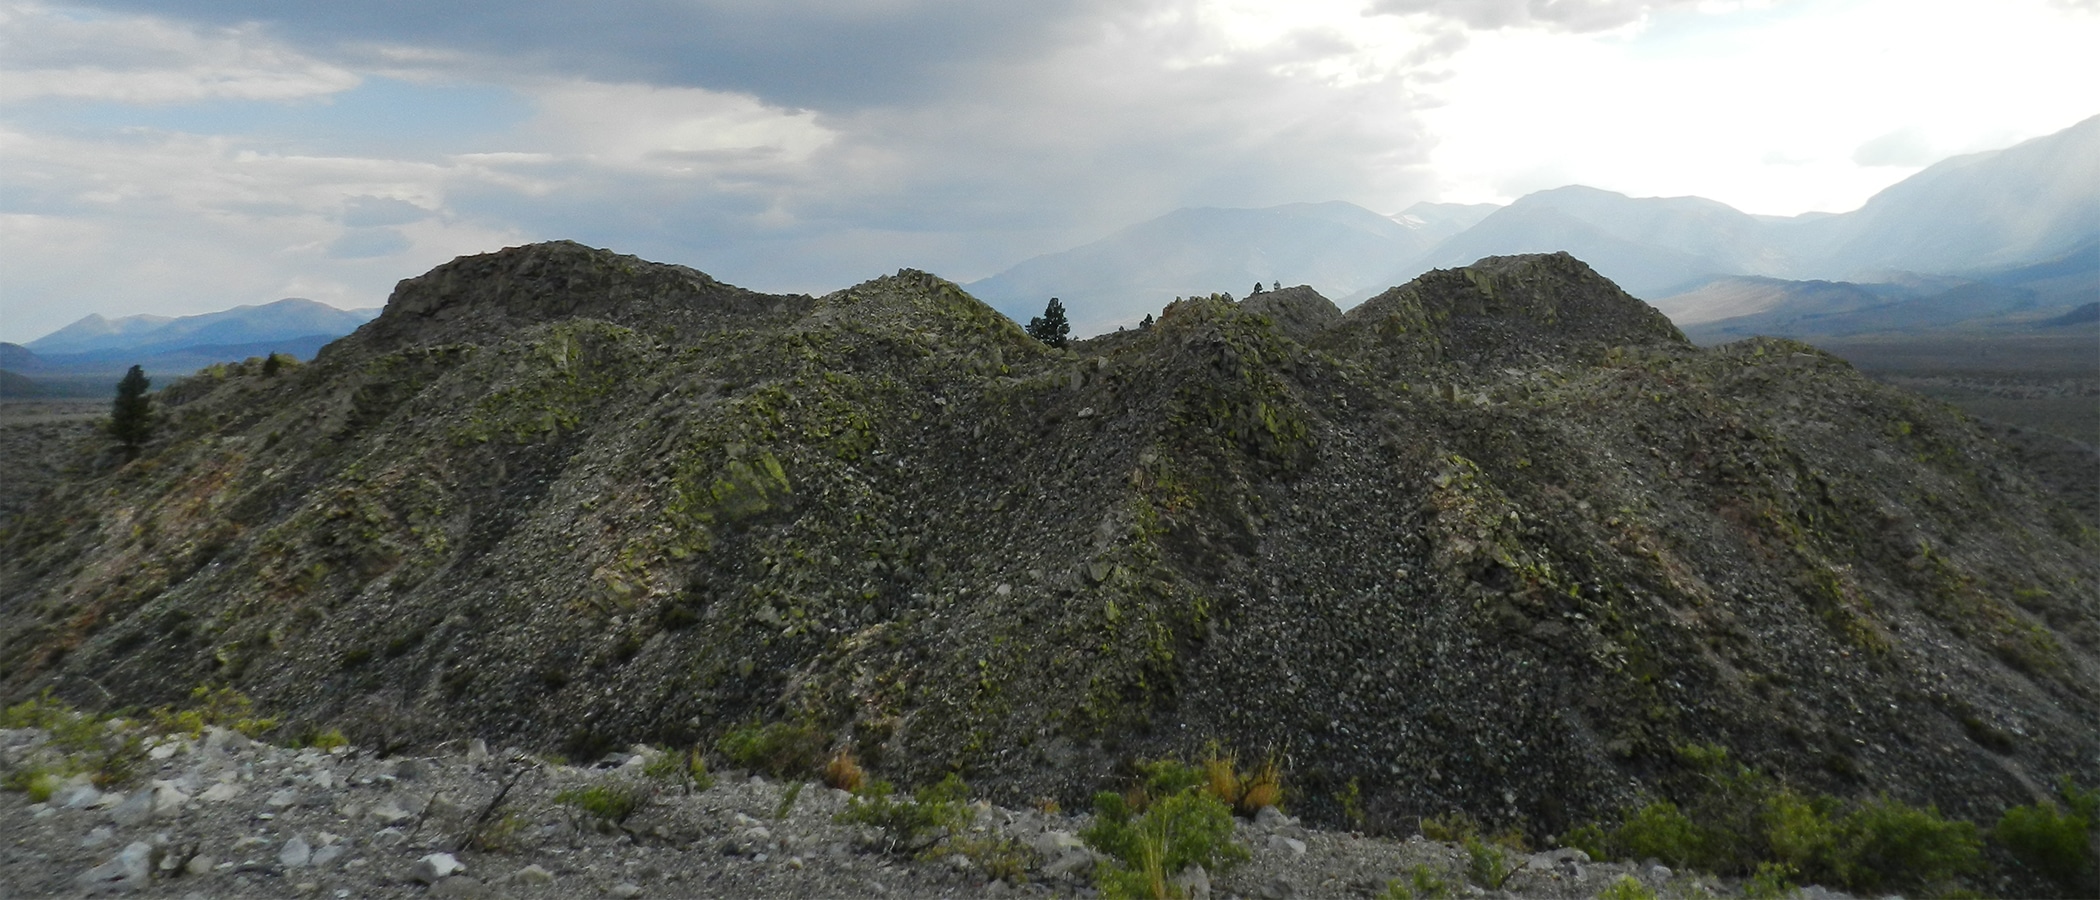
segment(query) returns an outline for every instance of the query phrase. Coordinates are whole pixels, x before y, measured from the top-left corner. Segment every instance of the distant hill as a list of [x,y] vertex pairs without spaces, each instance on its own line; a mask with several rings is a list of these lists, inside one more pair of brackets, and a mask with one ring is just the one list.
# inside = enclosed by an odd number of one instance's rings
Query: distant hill
[[242,306],[218,312],[175,318],[140,315],[111,320],[95,313],[25,345],[40,356],[81,355],[121,351],[133,355],[174,351],[192,347],[260,344],[319,335],[341,337],[377,315],[378,309],[343,310],[303,298],[289,298],[266,304]]
[[1786,223],[1800,260],[1795,271],[1825,277],[1877,279],[1887,272],[1947,272],[2010,267],[2058,257],[2100,237],[2100,115],[2059,132],[1999,150],[1954,157],[1929,167],[1875,195],[1857,211],[1817,221]]
[[[2036,309],[2090,301],[2100,280],[2091,269],[2100,256],[2100,116],[2010,148],[1947,159],[1875,195],[1857,211],[1784,217],[1752,215],[1700,197],[1639,198],[1579,185],[1532,193],[1506,206],[1421,203],[1389,219],[1348,203],[1302,204],[1257,210],[1184,209],[1066,252],[1039,257],[967,287],[1019,321],[1040,313],[1049,296],[1062,297],[1082,337],[1130,324],[1174,296],[1226,291],[1240,296],[1253,281],[1308,284],[1346,308],[1432,268],[1461,266],[1490,255],[1569,251],[1641,298],[1679,298],[1715,314],[1733,304],[1770,304],[1738,313],[1777,312],[1782,300],[1806,311],[1820,302],[1872,305],[1870,295],[1843,301],[1824,287],[1821,301],[1809,301],[1799,288],[1752,287],[1748,281],[1715,288],[1716,280],[1743,277],[1851,284],[1888,283],[1915,299],[1940,294],[1955,285],[1927,283],[1942,275],[2027,291]],[[2011,294],[1978,289],[1981,302],[2002,313]],[[2014,271],[2051,261],[2061,270],[2056,276]],[[1961,315],[1959,305],[1928,314],[1936,322]],[[1906,310],[1892,309],[1885,324],[1902,328]]]
[[1684,292],[1655,300],[1653,304],[1698,343],[1713,343],[1761,334],[1802,339],[1954,327],[2036,328],[2049,325],[2100,296],[2100,242],[2090,242],[2061,257],[2030,265],[1967,274],[1963,277],[1905,278],[1899,282],[1872,284],[1730,276],[1713,279]]
[[[1781,274],[1767,247],[1770,224],[1718,202],[1695,197],[1637,199],[1590,187],[1572,186],[1530,194],[1483,219],[1478,225],[1448,240],[1420,261],[1425,267],[1455,267],[1487,255],[1564,250],[1594,263],[1598,270],[1638,296],[1649,296],[1719,274]],[[1412,272],[1395,272],[1387,279],[1397,283]]]
[[7,342],[0,342],[0,370],[19,372],[28,371],[37,367],[40,361],[34,352],[18,344]]
[[1392,218],[1347,202],[1293,204],[1263,209],[1186,208],[1131,227],[1085,246],[1032,259],[966,288],[1018,322],[1040,314],[1049,297],[1060,297],[1069,310],[1077,336],[1102,333],[1155,314],[1175,297],[1227,292],[1240,297],[1256,282],[1308,284],[1325,294],[1338,296],[1387,287],[1386,277],[1451,235],[1465,229],[1494,207],[1424,203]]

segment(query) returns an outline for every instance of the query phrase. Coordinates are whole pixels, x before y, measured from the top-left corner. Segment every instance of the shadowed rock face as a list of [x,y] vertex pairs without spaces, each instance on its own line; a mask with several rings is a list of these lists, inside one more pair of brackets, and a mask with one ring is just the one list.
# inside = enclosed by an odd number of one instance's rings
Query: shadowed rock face
[[1456,810],[1549,832],[1685,786],[1676,748],[1711,743],[1806,788],[1850,795],[1880,791],[1980,818],[2099,757],[2100,538],[1948,408],[1875,384],[1806,345],[1768,340],[1696,350],[1666,320],[1566,255],[1496,258],[1423,276],[1338,317],[1309,289],[1178,302],[1154,326],[1050,351],[949,282],[909,270],[819,298],[755,295],[693,272],[563,243],[464,258],[400,285],[385,314],[304,367],[273,377],[239,368],[170,389],[160,435],[138,461],[65,484],[8,527],[0,560],[0,677],[9,698],[50,687],[79,703],[158,704],[202,682],[234,683],[267,708],[383,745],[475,735],[586,756],[629,741],[705,742],[752,718],[812,722],[891,777],[917,781],[954,766],[997,795],[1083,797],[1126,758],[1220,748],[1282,761],[1298,809],[1335,818],[1337,792],[1355,780],[1374,823]]

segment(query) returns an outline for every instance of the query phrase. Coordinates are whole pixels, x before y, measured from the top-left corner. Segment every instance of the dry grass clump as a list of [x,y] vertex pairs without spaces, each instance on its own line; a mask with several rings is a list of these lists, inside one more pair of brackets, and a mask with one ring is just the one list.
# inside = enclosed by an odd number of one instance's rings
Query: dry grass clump
[[824,767],[824,775],[825,783],[833,788],[855,793],[860,792],[866,783],[866,773],[848,747],[841,747],[830,759]]
[[1280,768],[1273,755],[1251,771],[1243,771],[1238,768],[1236,755],[1222,755],[1215,747],[1201,764],[1204,791],[1229,805],[1240,815],[1251,817],[1264,807],[1277,806],[1283,798]]

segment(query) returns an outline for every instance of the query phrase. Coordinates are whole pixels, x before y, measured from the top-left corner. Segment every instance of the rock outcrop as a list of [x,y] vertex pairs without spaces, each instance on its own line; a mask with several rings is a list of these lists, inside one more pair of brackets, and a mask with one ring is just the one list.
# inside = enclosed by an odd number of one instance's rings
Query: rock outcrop
[[1566,255],[1498,258],[1425,276],[1336,317],[1307,289],[1181,301],[1149,328],[1051,351],[946,280],[910,270],[821,297],[756,295],[694,272],[562,243],[464,258],[402,284],[383,315],[295,371],[224,368],[169,390],[160,435],[137,461],[64,482],[6,528],[0,560],[0,695],[52,690],[82,705],[151,705],[224,682],[298,723],[338,727],[381,751],[472,735],[587,759],[634,742],[703,743],[752,718],[807,723],[907,783],[955,770],[1003,801],[1049,795],[1077,805],[1124,760],[1219,747],[1286,766],[1303,815],[1336,822],[1345,788],[1387,828],[1453,810],[1547,834],[1686,786],[1679,748],[1713,744],[1791,784],[1850,797],[1881,791],[1980,820],[2066,773],[2100,782],[2100,532],[2000,458],[2000,449],[1952,409],[1874,383],[1806,345],[1761,339],[1700,351],[1656,313]]

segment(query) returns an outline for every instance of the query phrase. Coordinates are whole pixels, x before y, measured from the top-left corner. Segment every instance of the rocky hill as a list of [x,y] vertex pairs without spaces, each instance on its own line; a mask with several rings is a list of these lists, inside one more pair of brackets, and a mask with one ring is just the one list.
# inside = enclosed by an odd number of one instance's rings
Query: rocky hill
[[232,684],[297,727],[335,727],[378,750],[472,737],[588,759],[635,742],[703,745],[752,720],[806,725],[898,782],[925,783],[953,770],[1004,803],[1047,795],[1075,807],[1130,759],[1224,751],[1279,761],[1300,815],[1394,829],[1453,810],[1545,835],[1697,788],[1684,748],[1715,744],[1785,783],[1842,797],[1887,794],[1981,822],[2037,797],[2061,774],[2100,782],[2100,530],[2001,459],[2003,450],[1952,409],[1879,384],[1805,345],[1763,339],[1700,350],[1657,313],[1565,254],[1498,258],[1428,274],[1341,314],[1308,289],[1177,302],[1153,326],[1052,351],[948,281],[910,270],[821,297],[754,294],[688,270],[561,242],[463,258],[401,284],[382,315],[301,367],[221,366],[162,393],[159,432],[136,460],[105,455],[5,526],[0,553],[0,696],[45,690],[93,709],[170,703],[200,684]]

